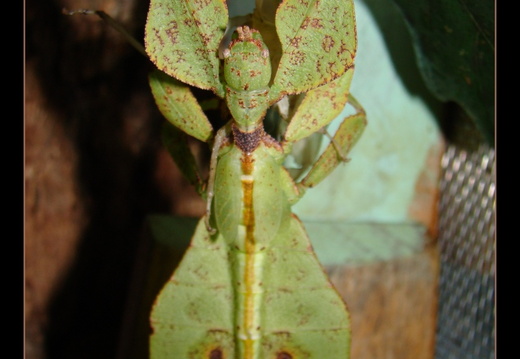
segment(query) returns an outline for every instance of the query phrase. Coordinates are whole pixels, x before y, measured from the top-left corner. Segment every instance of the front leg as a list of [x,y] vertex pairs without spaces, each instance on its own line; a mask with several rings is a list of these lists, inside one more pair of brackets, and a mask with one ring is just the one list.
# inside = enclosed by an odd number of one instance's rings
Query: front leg
[[188,86],[160,71],[154,70],[149,76],[149,81],[153,96],[160,111],[165,118],[173,125],[187,134],[204,142],[210,142],[213,136],[213,127],[204,113],[202,108]]
[[206,209],[205,222],[206,228],[210,235],[214,235],[216,233],[216,229],[212,227],[210,222],[211,216],[211,208],[214,195],[214,189],[215,177],[219,151],[222,145],[226,143],[229,137],[231,131],[229,123],[217,131],[212,148],[210,163],[209,178],[208,177],[207,188]]
[[307,137],[325,127],[339,115],[349,100],[349,91],[354,69],[352,66],[350,69],[337,79],[306,93],[303,99],[296,108],[293,113],[289,113],[290,121],[285,132],[284,137],[285,142],[294,142]]
[[367,123],[365,111],[353,96],[349,94],[349,102],[355,109],[356,113],[345,118],[344,119],[327,147],[320,157],[312,167],[308,173],[297,185],[301,196],[307,188],[312,188],[328,176],[338,165],[346,160],[346,156],[351,149],[360,137]]

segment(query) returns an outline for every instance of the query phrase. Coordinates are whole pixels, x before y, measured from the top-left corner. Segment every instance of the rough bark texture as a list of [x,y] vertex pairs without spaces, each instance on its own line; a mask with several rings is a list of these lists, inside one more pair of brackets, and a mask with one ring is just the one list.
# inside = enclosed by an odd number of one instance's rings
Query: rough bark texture
[[27,0],[26,5],[25,155],[25,282],[26,358],[115,358],[123,317],[132,270],[141,247],[143,222],[148,214],[162,212],[199,216],[204,206],[187,182],[183,180],[160,143],[160,127],[163,120],[156,108],[147,83],[147,74],[152,67],[149,61],[128,45],[120,35],[94,16],[66,16],[61,13],[62,8],[102,9],[120,21],[136,38],[141,39],[149,1],[132,0],[78,1]]

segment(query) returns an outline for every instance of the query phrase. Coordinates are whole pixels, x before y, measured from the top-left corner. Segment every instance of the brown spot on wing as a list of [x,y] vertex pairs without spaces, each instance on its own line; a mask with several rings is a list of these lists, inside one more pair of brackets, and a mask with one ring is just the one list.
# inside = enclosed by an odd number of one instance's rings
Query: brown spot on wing
[[293,359],[293,356],[290,354],[284,351],[280,352],[278,352],[276,358],[277,359]]
[[214,350],[213,348],[209,354],[208,359],[224,359],[222,349],[220,348],[215,348]]
[[[165,31],[167,35],[170,40],[171,44],[175,45],[176,44],[179,42],[178,39],[179,32],[178,27],[178,25],[176,21],[172,21],[168,24],[171,25],[165,29]],[[162,38],[161,41],[162,43]]]
[[331,50],[334,46],[335,42],[332,36],[326,35],[325,36],[322,42],[322,47],[324,51],[328,52],[332,51]]
[[289,60],[291,64],[295,66],[299,66],[305,62],[306,60],[306,56],[305,52],[301,51],[295,51],[297,50],[290,52],[290,56]]
[[294,38],[290,39],[290,42],[291,46],[296,47],[294,48],[299,48],[301,40],[302,40],[302,36],[295,36]]

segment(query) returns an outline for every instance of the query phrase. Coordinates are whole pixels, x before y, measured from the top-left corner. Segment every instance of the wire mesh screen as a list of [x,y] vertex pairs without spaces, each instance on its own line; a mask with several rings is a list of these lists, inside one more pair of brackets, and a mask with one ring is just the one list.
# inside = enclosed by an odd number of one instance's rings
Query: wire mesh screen
[[494,359],[495,345],[494,313],[495,279],[495,191],[494,150],[482,144],[474,151],[468,151],[454,145],[449,145],[442,161],[443,175],[441,182],[441,194],[439,210],[439,246],[441,254],[441,267],[439,289],[439,307],[436,350],[436,359]]

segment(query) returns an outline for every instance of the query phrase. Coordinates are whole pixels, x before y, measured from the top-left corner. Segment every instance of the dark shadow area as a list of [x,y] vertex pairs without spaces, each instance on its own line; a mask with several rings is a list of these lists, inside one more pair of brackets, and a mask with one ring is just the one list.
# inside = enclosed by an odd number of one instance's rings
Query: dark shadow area
[[149,359],[149,338],[153,331],[149,318],[154,303],[162,288],[170,279],[173,272],[177,267],[187,250],[199,219],[190,217],[175,217],[168,215],[150,215],[146,221],[145,235],[149,239],[145,244],[142,252],[148,254],[141,257],[135,267],[134,280],[130,289],[129,297],[137,299],[130,302],[126,309],[125,321],[121,337],[118,359],[125,359],[129,358],[142,359]]
[[[122,37],[103,23],[84,16],[65,17],[60,11],[69,2],[28,0],[26,6],[26,57],[28,66],[34,66],[48,106],[58,113],[56,121],[59,126],[63,126],[74,144],[77,155],[77,180],[81,193],[81,201],[86,204],[86,227],[80,238],[72,266],[52,298],[48,314],[49,320],[45,335],[46,357],[55,359],[66,358],[115,358],[134,264],[140,253],[143,226],[147,215],[151,213],[167,213],[170,207],[168,200],[162,197],[154,182],[154,173],[160,141],[160,128],[163,120],[157,111],[147,83],[147,74],[152,66],[149,61],[128,45]],[[132,11],[126,24],[136,38],[142,38],[149,1],[106,1],[112,10]]]

